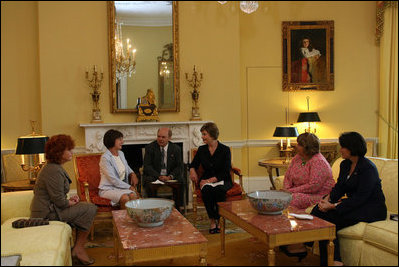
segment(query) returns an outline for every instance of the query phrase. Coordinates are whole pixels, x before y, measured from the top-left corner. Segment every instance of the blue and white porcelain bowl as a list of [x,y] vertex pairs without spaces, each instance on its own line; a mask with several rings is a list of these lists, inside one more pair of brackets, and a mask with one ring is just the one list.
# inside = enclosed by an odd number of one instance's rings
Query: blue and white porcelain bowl
[[287,192],[272,190],[260,190],[262,191],[257,191],[246,194],[250,202],[252,207],[256,209],[260,214],[267,214],[269,215],[282,214],[282,211],[288,207],[292,199],[292,194]]
[[173,200],[158,198],[149,198],[145,199],[140,199],[132,200],[128,201],[125,205],[128,213],[131,218],[141,227],[152,227],[161,226],[164,222],[170,215],[172,211],[174,204]]

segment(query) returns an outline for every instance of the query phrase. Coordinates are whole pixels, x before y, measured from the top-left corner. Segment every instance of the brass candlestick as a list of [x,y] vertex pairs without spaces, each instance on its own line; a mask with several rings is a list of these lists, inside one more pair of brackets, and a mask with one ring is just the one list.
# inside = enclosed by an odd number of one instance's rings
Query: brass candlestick
[[199,111],[199,107],[198,103],[199,99],[199,88],[201,84],[201,82],[203,78],[203,74],[201,73],[200,73],[198,78],[198,72],[196,72],[196,70],[195,65],[194,65],[192,77],[191,79],[188,79],[188,75],[189,74],[185,73],[186,79],[191,87],[193,88],[193,91],[191,91],[191,94],[193,102],[192,112],[192,116],[190,120],[201,120]]
[[94,91],[91,94],[93,102],[92,117],[92,122],[102,122],[101,113],[99,106],[100,93],[99,89],[101,85],[103,78],[103,71],[101,70],[100,76],[97,70],[97,68],[95,64],[93,67],[93,71],[91,77],[91,79],[89,79],[89,72],[90,71],[86,70],[86,80],[88,81],[89,87]]

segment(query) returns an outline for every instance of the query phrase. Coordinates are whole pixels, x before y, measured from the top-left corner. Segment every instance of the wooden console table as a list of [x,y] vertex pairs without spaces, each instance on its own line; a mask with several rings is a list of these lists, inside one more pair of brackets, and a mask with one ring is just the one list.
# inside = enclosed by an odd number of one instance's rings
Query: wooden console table
[[1,184],[1,188],[2,187],[4,192],[20,191],[33,190],[35,184],[31,184],[28,178],[27,180],[22,180],[14,181],[6,183]]
[[279,168],[286,168],[289,166],[290,162],[286,162],[285,159],[286,158],[276,158],[274,159],[262,159],[258,161],[258,165],[266,168],[269,175],[269,178],[272,186],[270,188],[271,190],[275,190],[276,188],[273,180],[272,169],[275,168],[276,170],[276,175],[279,176]]
[[[321,142],[320,145],[320,152],[326,159],[329,163],[331,166],[336,159],[337,159],[338,155],[338,150],[339,144],[336,142]],[[296,153],[295,146],[296,148],[297,143],[291,143],[291,146],[293,149],[291,153],[291,157],[294,157]],[[280,152],[280,157],[285,157],[284,152]],[[277,146],[280,150],[280,143],[277,143]]]

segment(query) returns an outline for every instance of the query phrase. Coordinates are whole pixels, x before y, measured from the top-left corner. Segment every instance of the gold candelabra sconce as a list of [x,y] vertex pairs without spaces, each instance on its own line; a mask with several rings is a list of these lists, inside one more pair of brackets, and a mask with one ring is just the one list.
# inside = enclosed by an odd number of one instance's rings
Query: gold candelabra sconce
[[199,110],[199,88],[201,84],[203,78],[203,74],[196,71],[196,68],[194,64],[193,72],[191,76],[191,79],[188,78],[188,73],[185,73],[186,79],[189,84],[193,89],[191,92],[192,99],[193,103],[192,112],[192,116],[190,120],[201,120]]
[[49,137],[35,133],[35,128],[37,121],[31,121],[32,133],[26,136],[22,136],[18,138],[16,152],[17,155],[21,155],[21,166],[22,170],[29,173],[29,179],[31,184],[35,184],[37,177],[38,173],[42,167],[45,163],[45,154],[44,156],[45,148],[45,144]]
[[93,70],[91,74],[91,78],[89,78],[89,71],[90,70],[86,69],[86,79],[88,82],[89,87],[92,89],[92,93],[90,93],[92,97],[93,104],[92,115],[92,122],[96,123],[100,123],[102,122],[101,111],[99,105],[100,93],[99,89],[101,85],[103,78],[103,72],[101,68],[101,73],[98,73],[96,64],[95,66],[94,64],[93,69]]

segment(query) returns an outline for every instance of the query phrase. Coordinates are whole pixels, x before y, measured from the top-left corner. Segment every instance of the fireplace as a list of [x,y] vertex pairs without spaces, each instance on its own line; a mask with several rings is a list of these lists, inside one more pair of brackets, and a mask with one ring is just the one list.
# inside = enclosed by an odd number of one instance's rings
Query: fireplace
[[106,131],[113,129],[117,130],[123,133],[124,137],[124,145],[138,145],[143,147],[153,141],[156,140],[157,130],[162,127],[169,127],[173,133],[171,141],[175,143],[182,143],[183,162],[188,164],[191,160],[190,155],[190,150],[203,144],[201,137],[200,129],[204,123],[209,121],[186,121],[184,122],[152,122],[130,123],[104,123],[80,124],[80,127],[84,128],[85,134],[85,147],[88,152],[104,152],[106,149],[103,144],[103,137]]
[[[80,124],[80,127],[84,128],[85,134],[85,148],[88,153],[105,152],[106,148],[103,144],[103,137],[106,131],[110,129],[114,129],[123,133],[124,137],[124,144],[122,149],[131,168],[137,173],[139,173],[139,169],[143,163],[142,148],[156,139],[157,135],[157,130],[162,127],[169,127],[172,131],[172,137],[171,141],[180,145],[182,149],[184,167],[187,171],[187,164],[191,161],[190,150],[204,144],[202,143],[200,128],[208,121],[185,121],[181,122],[149,122],[127,123],[104,123]],[[187,195],[189,199],[187,203],[191,202],[191,195],[192,195],[190,183],[188,177],[186,177],[187,181],[188,193]]]

